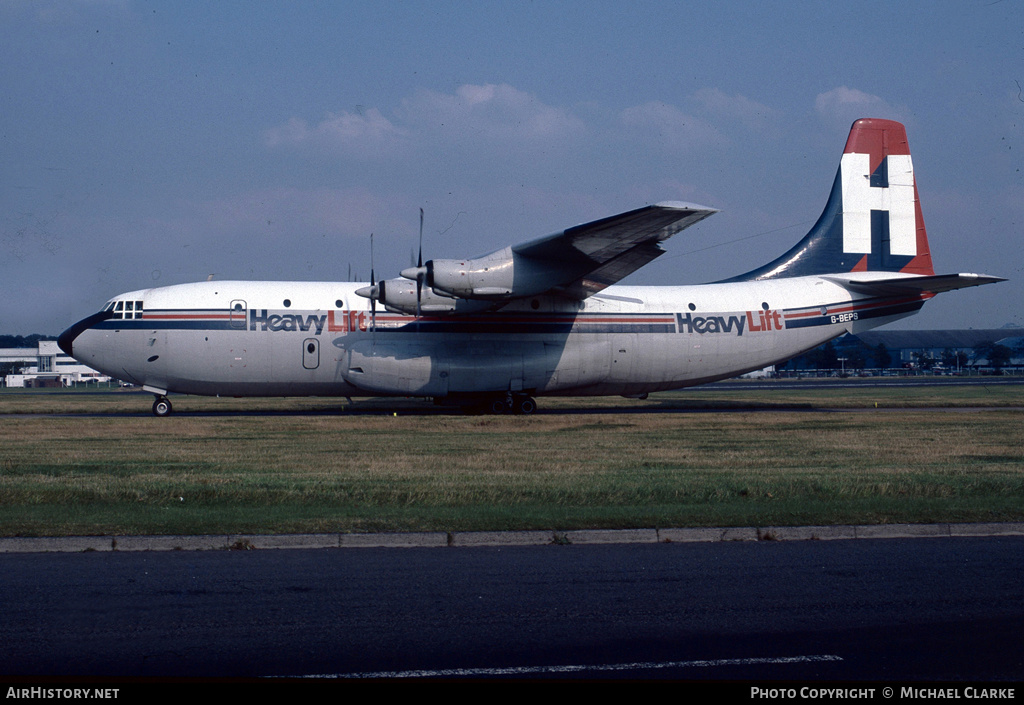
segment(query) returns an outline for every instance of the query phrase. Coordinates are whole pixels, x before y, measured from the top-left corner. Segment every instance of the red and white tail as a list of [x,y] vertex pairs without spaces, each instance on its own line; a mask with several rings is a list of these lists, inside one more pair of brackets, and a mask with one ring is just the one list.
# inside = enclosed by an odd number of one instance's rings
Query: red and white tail
[[842,158],[839,177],[842,183],[842,232],[844,253],[863,255],[849,271],[897,271],[911,274],[930,275],[934,273],[906,132],[903,125],[895,121],[876,119],[860,119],[853,124]]
[[861,271],[885,271],[929,276],[934,274],[905,128],[899,122],[879,119],[860,119],[853,124],[829,198],[820,218],[803,239],[786,254],[766,265],[729,281],[743,281]]

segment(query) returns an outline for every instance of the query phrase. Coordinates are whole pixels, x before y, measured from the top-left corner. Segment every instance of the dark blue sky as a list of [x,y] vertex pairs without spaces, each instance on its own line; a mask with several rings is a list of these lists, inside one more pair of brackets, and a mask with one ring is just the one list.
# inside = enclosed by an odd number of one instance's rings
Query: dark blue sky
[[906,123],[937,271],[977,271],[1011,278],[1011,282],[941,296],[902,327],[984,327],[1024,323],[1022,274],[1024,70],[1024,7],[1019,1],[697,3],[673,2],[180,2],[0,0],[0,333],[59,332],[119,292],[207,278],[337,280],[369,273],[368,234],[376,233],[378,274],[393,276],[411,260],[420,206],[426,210],[426,256],[469,256],[659,200],[688,200],[723,211],[668,243],[670,253],[628,279],[635,284],[698,283],[748,271],[787,250],[815,220],[826,200],[851,121],[859,117],[888,117]]

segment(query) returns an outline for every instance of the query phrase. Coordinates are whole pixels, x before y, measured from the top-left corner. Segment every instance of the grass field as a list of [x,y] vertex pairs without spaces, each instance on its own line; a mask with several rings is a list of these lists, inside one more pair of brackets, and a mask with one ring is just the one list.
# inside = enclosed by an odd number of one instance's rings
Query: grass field
[[244,400],[174,397],[176,414],[162,420],[149,415],[150,395],[119,392],[104,394],[0,393],[0,535],[165,534],[613,528],[916,522],[1024,521],[1024,386],[991,386],[755,391],[720,386],[653,396],[649,400],[603,399],[540,400],[543,413],[533,416],[469,416],[419,403],[309,399]]

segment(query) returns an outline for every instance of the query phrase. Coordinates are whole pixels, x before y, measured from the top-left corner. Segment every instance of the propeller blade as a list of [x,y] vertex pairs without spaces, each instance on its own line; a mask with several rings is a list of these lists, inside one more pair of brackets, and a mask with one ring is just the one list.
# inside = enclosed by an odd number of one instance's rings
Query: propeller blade
[[[371,275],[370,279],[371,287],[376,290],[375,272],[374,265],[373,233],[371,233],[370,240]],[[371,300],[371,333],[375,335],[375,322],[376,304],[377,298],[373,297]]]
[[417,266],[418,273],[416,278],[417,290],[417,311],[416,309],[417,325],[421,314],[421,307],[423,276],[423,264],[422,260],[424,212],[423,208],[420,208],[419,251]]
[[423,207],[419,209],[420,216],[419,241],[419,254],[417,264],[418,269],[423,267],[423,260],[422,256],[423,250],[423,235],[424,213]]

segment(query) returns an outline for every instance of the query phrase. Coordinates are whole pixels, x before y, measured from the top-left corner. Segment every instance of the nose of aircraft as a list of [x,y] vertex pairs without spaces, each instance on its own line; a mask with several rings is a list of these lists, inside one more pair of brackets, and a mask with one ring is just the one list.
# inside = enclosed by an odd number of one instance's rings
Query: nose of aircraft
[[63,332],[58,338],[57,342],[60,349],[69,356],[74,357],[73,346],[75,339],[84,331],[90,328],[98,322],[111,318],[113,315],[113,311],[101,311],[86,318],[76,323]]

